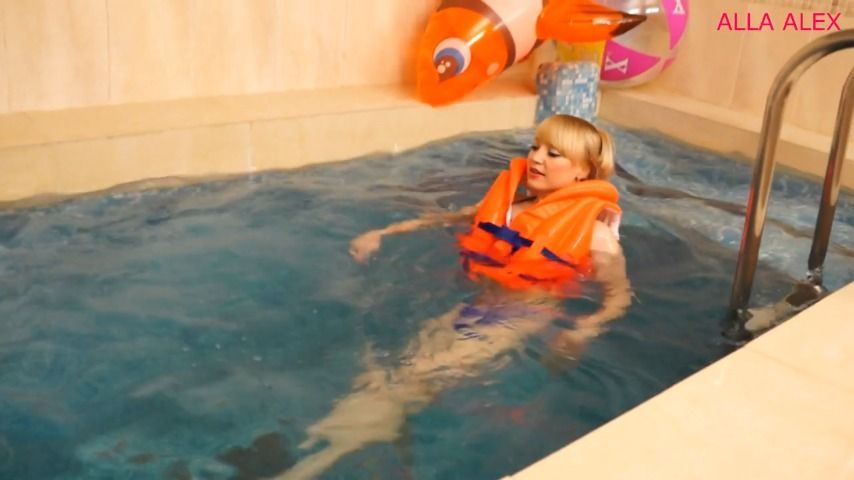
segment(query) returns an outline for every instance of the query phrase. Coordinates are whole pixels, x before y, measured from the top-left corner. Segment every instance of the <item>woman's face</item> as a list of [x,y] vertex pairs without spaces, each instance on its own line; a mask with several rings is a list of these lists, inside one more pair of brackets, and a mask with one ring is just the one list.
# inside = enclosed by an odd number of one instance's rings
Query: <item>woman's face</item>
[[577,181],[586,179],[590,172],[584,161],[574,161],[564,156],[552,146],[535,140],[528,154],[528,168],[526,180],[527,187],[535,196],[542,196],[567,186]]

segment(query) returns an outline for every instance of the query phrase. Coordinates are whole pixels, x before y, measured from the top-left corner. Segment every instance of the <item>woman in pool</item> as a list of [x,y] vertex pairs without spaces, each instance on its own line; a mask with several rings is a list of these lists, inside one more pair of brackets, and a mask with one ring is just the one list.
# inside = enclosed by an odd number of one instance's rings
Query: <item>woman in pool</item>
[[[614,170],[613,147],[609,134],[577,117],[558,115],[545,120],[536,130],[535,140],[526,159],[513,159],[509,170],[502,173],[479,204],[454,213],[427,215],[366,233],[353,240],[350,252],[356,261],[364,262],[380,248],[382,236],[467,219],[475,219],[470,233],[461,237],[461,252],[465,268],[473,278],[488,278],[488,286],[475,305],[460,305],[428,323],[404,351],[405,364],[393,370],[372,366],[355,380],[353,392],[338,402],[330,415],[308,428],[309,438],[301,446],[307,449],[322,439],[329,443],[325,448],[305,458],[279,478],[314,478],[341,457],[370,443],[396,440],[407,415],[419,409],[461,378],[475,376],[496,365],[501,353],[520,346],[525,338],[546,328],[554,318],[567,316],[559,311],[559,299],[578,294],[578,278],[589,277],[602,286],[602,307],[595,313],[575,319],[575,328],[564,330],[550,343],[554,358],[576,359],[588,341],[600,333],[605,323],[620,316],[632,301],[622,251],[617,236],[620,212],[615,188],[605,181]],[[529,195],[520,195],[517,188],[524,185]]]

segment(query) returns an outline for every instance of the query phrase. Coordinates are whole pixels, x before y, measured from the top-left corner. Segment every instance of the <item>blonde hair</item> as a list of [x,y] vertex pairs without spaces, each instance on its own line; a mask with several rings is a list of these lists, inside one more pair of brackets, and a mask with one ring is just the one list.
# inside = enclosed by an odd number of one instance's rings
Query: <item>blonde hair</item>
[[563,156],[573,161],[583,161],[590,171],[588,179],[607,179],[613,172],[615,167],[613,142],[609,134],[583,119],[568,115],[559,114],[550,117],[545,120],[537,127],[535,135],[538,142],[543,142],[558,150]]

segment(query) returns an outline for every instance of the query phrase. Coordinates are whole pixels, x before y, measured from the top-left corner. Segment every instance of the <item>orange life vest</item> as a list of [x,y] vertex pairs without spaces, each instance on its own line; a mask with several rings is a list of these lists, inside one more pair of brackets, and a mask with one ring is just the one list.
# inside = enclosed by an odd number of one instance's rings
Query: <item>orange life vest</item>
[[472,278],[486,276],[509,288],[516,289],[540,288],[561,296],[573,296],[577,290],[577,277],[591,274],[590,247],[596,220],[604,221],[616,234],[622,209],[617,205],[618,192],[612,184],[603,180],[588,180],[570,185],[546,196],[508,222],[514,198],[527,171],[527,158],[517,158],[511,161],[509,170],[501,171],[479,206],[470,233],[460,236],[461,256],[464,267]]

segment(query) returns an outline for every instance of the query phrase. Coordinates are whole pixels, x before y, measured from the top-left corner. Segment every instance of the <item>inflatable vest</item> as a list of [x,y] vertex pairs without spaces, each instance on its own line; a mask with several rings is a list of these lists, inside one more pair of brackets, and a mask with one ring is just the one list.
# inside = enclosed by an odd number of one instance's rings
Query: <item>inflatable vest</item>
[[589,275],[592,270],[590,247],[596,220],[606,223],[616,235],[618,231],[621,209],[617,204],[618,192],[611,183],[601,180],[588,180],[575,183],[548,195],[510,221],[512,204],[527,170],[527,158],[518,158],[511,161],[510,168],[500,173],[479,206],[470,233],[460,236],[461,258],[465,269],[472,278],[488,277],[511,289],[541,288],[560,296],[574,296],[577,292],[577,278]]

